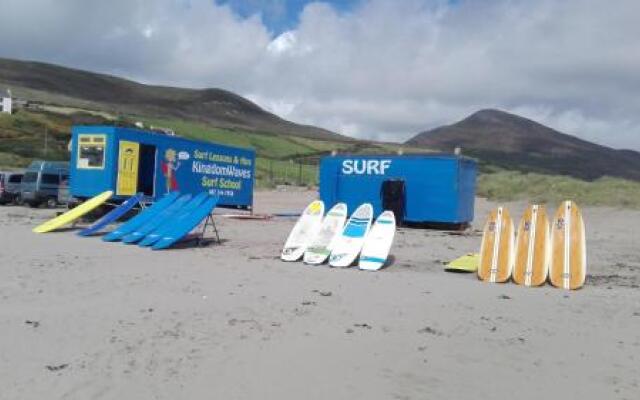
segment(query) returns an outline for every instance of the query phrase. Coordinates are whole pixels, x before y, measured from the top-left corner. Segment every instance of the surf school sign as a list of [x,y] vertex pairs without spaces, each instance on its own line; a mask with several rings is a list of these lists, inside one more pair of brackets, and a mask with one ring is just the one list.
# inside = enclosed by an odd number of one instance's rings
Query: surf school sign
[[[177,154],[175,158],[168,157],[165,161],[168,165],[163,168],[163,174],[167,171],[173,171],[175,176],[175,188],[172,182],[167,182],[168,190],[178,190],[182,192],[206,192],[220,196],[221,200],[228,204],[243,204],[252,197],[255,158],[253,153],[243,154],[241,149],[219,148],[214,149],[198,148],[183,148],[178,151],[172,149],[166,150]],[[165,179],[174,179],[167,177],[165,174]]]

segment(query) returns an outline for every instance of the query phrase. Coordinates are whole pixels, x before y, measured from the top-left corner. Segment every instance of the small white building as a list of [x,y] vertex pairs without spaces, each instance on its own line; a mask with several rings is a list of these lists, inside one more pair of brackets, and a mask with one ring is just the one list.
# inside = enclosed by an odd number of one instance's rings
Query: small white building
[[0,112],[11,114],[12,114],[12,110],[13,102],[11,97],[2,97]]

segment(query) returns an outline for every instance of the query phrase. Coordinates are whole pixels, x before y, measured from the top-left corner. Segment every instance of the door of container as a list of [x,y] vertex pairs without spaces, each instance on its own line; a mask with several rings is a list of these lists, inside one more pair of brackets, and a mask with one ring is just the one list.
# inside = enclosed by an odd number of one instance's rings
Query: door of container
[[397,223],[399,226],[404,221],[406,204],[405,199],[406,188],[405,187],[405,181],[400,179],[393,179],[389,180],[385,180],[381,186],[381,198],[383,210],[389,210],[393,212]]
[[137,187],[136,193],[143,193],[145,196],[154,197],[155,189],[156,153],[156,146],[141,143],[139,151],[138,176]]
[[136,193],[138,180],[138,171],[140,146],[139,143],[130,141],[120,140],[119,145],[118,171],[116,193],[118,195],[127,196],[131,196]]

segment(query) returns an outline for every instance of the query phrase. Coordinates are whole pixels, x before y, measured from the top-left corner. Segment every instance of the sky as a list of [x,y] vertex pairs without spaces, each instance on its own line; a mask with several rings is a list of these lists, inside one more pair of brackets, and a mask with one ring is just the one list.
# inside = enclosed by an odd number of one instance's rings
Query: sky
[[419,132],[459,120],[482,108],[497,108],[522,115],[572,135],[612,147],[640,150],[640,2],[636,0],[336,0],[319,2],[304,0],[0,0],[0,57],[36,60],[121,76],[146,83],[200,88],[220,87],[243,95],[266,109],[292,121],[316,125],[354,137],[402,142]]

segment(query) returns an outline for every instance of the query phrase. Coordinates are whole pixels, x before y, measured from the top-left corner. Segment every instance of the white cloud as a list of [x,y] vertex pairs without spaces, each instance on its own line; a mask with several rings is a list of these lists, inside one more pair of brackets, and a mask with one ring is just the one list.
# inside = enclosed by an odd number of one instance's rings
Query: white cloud
[[480,108],[495,107],[520,113],[568,133],[611,146],[640,149],[640,53],[638,49],[640,2],[629,0],[606,2],[595,0],[498,0],[449,2],[442,0],[366,0],[349,12],[339,13],[325,3],[307,4],[296,28],[273,38],[257,15],[247,19],[238,18],[229,8],[207,0],[178,1],[118,0],[107,2],[36,0],[2,0],[0,19],[0,56],[35,59],[122,75],[147,82],[202,87],[214,86],[236,91],[288,119],[321,126],[355,136],[391,140],[403,140],[420,131],[459,119]]
[[267,47],[267,50],[276,56],[285,53],[289,52],[295,49],[297,40],[295,32],[289,31],[284,32],[272,40]]
[[522,106],[507,110],[514,113],[536,121],[565,133],[577,136],[583,139],[619,148],[627,148],[634,147],[639,150],[640,128],[638,121],[620,116],[612,119],[605,119],[595,116],[590,116],[578,108],[557,110],[549,106]]

